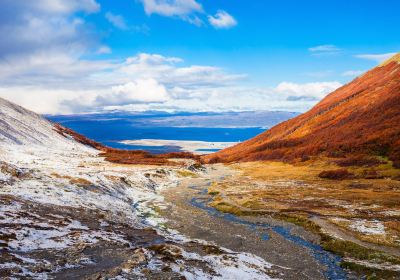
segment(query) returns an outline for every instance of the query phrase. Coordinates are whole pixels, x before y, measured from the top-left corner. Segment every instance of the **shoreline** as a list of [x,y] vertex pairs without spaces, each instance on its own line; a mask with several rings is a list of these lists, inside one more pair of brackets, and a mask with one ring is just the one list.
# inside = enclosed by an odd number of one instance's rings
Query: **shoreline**
[[218,150],[221,150],[240,143],[241,142],[227,142],[205,141],[199,141],[177,140],[150,139],[141,139],[137,140],[127,140],[119,141],[119,143],[129,146],[130,145],[136,146],[153,147],[179,147],[182,151],[186,152],[190,152],[196,154],[206,154],[214,152]]

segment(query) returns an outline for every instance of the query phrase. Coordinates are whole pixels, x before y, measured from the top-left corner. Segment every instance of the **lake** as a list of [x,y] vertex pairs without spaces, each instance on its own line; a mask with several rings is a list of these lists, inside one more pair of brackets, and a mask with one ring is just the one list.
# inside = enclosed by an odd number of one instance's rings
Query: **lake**
[[[175,114],[159,113],[125,114],[120,113],[58,116],[45,116],[50,120],[58,123],[105,145],[116,148],[131,150],[144,150],[156,154],[169,152],[188,151],[200,154],[214,152],[237,143],[251,138],[265,131],[265,127],[286,119],[293,115],[281,114],[268,112],[269,119],[259,122],[260,114],[253,122],[249,122],[250,117],[226,114],[193,114],[187,113]],[[236,127],[236,122],[243,126],[243,117],[246,121],[247,126]],[[213,128],[215,122],[218,126]],[[273,122],[270,116],[274,116]]]

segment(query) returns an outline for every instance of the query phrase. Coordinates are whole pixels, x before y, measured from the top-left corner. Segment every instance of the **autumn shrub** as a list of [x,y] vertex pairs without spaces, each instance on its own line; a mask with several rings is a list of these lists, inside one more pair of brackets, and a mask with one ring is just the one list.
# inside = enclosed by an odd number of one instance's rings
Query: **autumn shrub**
[[338,170],[333,170],[323,171],[317,175],[321,178],[335,180],[340,180],[349,179],[354,177],[354,174],[350,172],[346,169],[336,169]]
[[378,159],[374,157],[369,157],[361,155],[357,155],[359,156],[348,157],[343,159],[336,160],[335,163],[340,166],[343,167],[356,166],[371,167],[387,163],[387,162]]
[[363,178],[368,179],[379,179],[384,177],[375,170],[373,169],[370,170],[363,170],[362,175]]

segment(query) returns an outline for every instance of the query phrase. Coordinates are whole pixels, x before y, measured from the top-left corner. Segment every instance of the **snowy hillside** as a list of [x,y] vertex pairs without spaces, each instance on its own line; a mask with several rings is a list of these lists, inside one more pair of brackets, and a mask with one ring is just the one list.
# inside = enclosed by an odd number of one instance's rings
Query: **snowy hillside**
[[0,143],[24,145],[41,145],[50,147],[70,145],[75,142],[62,136],[54,130],[53,124],[44,118],[37,114],[24,108],[0,98]]
[[[239,279],[271,279],[267,273],[273,265],[251,254],[233,252],[199,240],[191,240],[164,227],[165,222],[154,209],[161,209],[165,206],[159,190],[174,187],[180,182],[179,172],[189,172],[185,166],[140,166],[113,164],[100,157],[98,151],[64,137],[53,130],[53,125],[38,115],[0,98],[0,279],[183,279]],[[219,254],[208,253],[211,249]],[[185,164],[192,164],[189,159]]]

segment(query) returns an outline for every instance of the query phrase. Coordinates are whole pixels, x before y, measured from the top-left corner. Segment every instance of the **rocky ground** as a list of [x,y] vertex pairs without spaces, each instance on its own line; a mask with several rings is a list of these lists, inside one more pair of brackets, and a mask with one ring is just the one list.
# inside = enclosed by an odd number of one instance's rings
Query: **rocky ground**
[[192,174],[190,161],[184,161],[182,166],[162,167],[119,165],[106,162],[92,149],[82,149],[81,145],[50,148],[9,144],[0,147],[0,278],[5,279],[241,279],[272,279],[280,276],[280,269],[261,258],[248,252],[235,251],[218,246],[211,242],[188,238],[180,233],[165,226],[167,222],[156,213],[166,206],[158,192],[173,188],[188,174]]
[[[182,181],[173,191],[167,190],[162,191],[168,206],[159,213],[167,218],[167,226],[175,229],[192,238],[203,239],[235,251],[243,251],[252,253],[264,259],[273,264],[271,272],[283,279],[328,279],[345,279],[346,273],[338,266],[339,262],[334,258],[329,260],[332,267],[330,272],[325,264],[318,261],[314,256],[313,250],[295,242],[290,237],[298,238],[311,246],[318,243],[319,237],[297,226],[268,217],[239,217],[219,212],[207,207],[210,196],[207,191],[211,183],[220,180],[225,180],[235,175],[232,169],[219,165],[208,167],[207,172]],[[288,235],[282,234],[274,229],[288,229]]]

